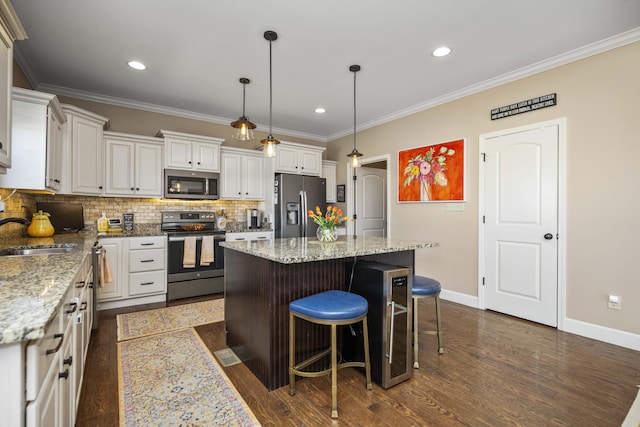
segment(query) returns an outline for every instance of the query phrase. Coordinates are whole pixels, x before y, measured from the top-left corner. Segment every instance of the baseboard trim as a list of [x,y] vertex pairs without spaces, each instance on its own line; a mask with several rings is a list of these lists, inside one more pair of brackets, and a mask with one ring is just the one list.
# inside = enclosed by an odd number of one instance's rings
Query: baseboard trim
[[616,345],[638,351],[640,351],[640,335],[614,329],[573,319],[565,318],[563,331],[590,338]]
[[479,301],[478,297],[473,296],[466,294],[461,293],[442,289],[440,295],[441,299],[457,303],[475,308],[479,308]]

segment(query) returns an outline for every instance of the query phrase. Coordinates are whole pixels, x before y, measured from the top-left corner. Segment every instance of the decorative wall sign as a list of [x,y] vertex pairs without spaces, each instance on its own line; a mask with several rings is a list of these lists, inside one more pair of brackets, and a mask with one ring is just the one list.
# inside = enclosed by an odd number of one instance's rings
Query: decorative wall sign
[[123,216],[124,227],[124,231],[133,231],[134,225],[134,214],[132,213],[124,213]]
[[557,105],[557,97],[556,93],[550,94],[534,98],[509,105],[497,108],[491,110],[491,120],[495,120],[519,114],[537,110],[548,107]]
[[337,202],[345,202],[345,185],[337,185]]
[[434,144],[398,152],[398,202],[464,201],[466,140],[460,139],[447,142]]

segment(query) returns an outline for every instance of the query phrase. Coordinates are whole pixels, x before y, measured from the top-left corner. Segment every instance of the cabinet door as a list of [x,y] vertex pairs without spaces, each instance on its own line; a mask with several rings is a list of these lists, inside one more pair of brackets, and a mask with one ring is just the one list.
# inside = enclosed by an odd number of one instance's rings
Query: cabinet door
[[302,174],[320,176],[322,169],[322,156],[320,152],[314,150],[310,150],[300,149],[298,153],[299,172]]
[[322,177],[326,179],[326,203],[335,203],[337,199],[336,198],[336,162],[332,161],[323,161],[322,172]]
[[55,191],[59,191],[62,183],[62,151],[63,125],[60,120],[53,112],[50,107],[48,109],[47,146],[46,161],[45,184],[47,187]]
[[33,401],[29,402],[26,409],[26,427],[54,427],[59,426],[59,395],[58,378],[59,366],[58,355],[55,362],[50,368],[45,378],[37,398]]
[[10,167],[11,163],[10,153],[11,155],[11,103],[12,101],[11,90],[13,83],[12,73],[13,67],[13,41],[6,31],[3,25],[0,25],[0,171],[4,168]]
[[134,144],[130,143],[105,139],[106,149],[106,163],[107,167],[106,186],[105,194],[110,195],[131,195],[135,194],[134,181],[135,166],[134,165]]
[[242,196],[242,156],[237,153],[227,153],[223,152],[221,155],[221,161],[222,165],[220,179],[220,199],[240,199]]
[[299,173],[298,162],[298,150],[295,148],[283,146],[281,143],[279,147],[277,147],[276,164],[275,168],[276,172],[291,173]]
[[188,141],[176,139],[167,139],[165,147],[166,165],[171,168],[188,169],[192,169],[192,143]]
[[72,120],[72,192],[85,194],[102,195],[103,191],[103,166],[104,162],[103,143],[103,134],[102,125],[96,123],[85,119],[81,117],[73,117]]
[[162,146],[151,144],[137,143],[135,147],[135,194],[141,196],[147,196],[162,197]]
[[198,170],[216,172],[220,172],[220,154],[219,145],[199,142],[193,142],[193,168]]
[[[73,356],[73,339],[68,339],[63,346],[60,356],[60,361],[58,374],[59,412],[59,426],[73,426],[75,415],[74,373],[73,369],[76,362]],[[66,330],[65,336],[72,337],[74,325],[70,323]]]
[[100,243],[106,251],[107,257],[112,279],[110,283],[105,283],[103,287],[97,289],[97,295],[98,301],[103,301],[108,300],[119,299],[124,296],[124,290],[123,281],[121,277],[122,273],[122,262],[120,261],[122,252],[122,246],[123,242],[121,238],[109,238],[105,239],[101,239]]
[[265,196],[264,162],[264,156],[254,156],[244,155],[242,158],[242,176],[243,185],[242,194],[245,199],[258,200],[264,200]]

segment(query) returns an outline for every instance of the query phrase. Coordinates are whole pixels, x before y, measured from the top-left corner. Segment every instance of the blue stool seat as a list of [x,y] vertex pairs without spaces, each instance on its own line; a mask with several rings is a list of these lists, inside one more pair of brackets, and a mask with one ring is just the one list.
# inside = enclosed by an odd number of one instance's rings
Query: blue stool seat
[[432,295],[441,291],[441,286],[440,282],[434,279],[427,277],[414,275],[413,279],[412,294],[415,296],[427,296]]
[[442,344],[441,320],[440,315],[440,300],[439,296],[441,291],[441,285],[439,281],[429,277],[424,276],[414,275],[412,285],[413,315],[414,319],[413,323],[414,337],[414,368],[419,368],[419,364],[418,360],[419,354],[419,333],[418,310],[418,300],[430,298],[434,298],[435,302],[436,316],[436,331],[421,331],[425,334],[437,335],[438,343],[438,353],[443,355],[444,351]]
[[368,303],[366,299],[359,295],[337,290],[330,290],[292,301],[289,305],[289,310],[294,313],[304,316],[320,320],[341,321],[359,318],[367,314],[368,308]]
[[[371,390],[371,383],[367,319],[368,307],[368,301],[362,296],[338,290],[330,290],[298,299],[289,303],[289,374],[290,394],[295,395],[295,376],[308,377],[319,377],[331,373],[331,418],[338,418],[337,401],[337,371],[342,368],[351,367],[365,367],[366,383],[366,389]],[[309,357],[302,362],[296,363],[296,349],[295,345],[296,335],[296,318],[320,325],[330,326],[331,332],[331,342],[329,348]],[[338,363],[338,351],[337,326],[348,325],[362,321],[363,333],[364,361],[342,361]],[[318,371],[309,371],[304,369],[321,360],[330,355],[331,363],[329,368]]]

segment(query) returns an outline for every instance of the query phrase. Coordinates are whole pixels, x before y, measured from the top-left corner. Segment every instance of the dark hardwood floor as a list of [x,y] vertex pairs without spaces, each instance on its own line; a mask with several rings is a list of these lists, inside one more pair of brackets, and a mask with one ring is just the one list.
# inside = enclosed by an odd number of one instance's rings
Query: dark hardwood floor
[[[640,381],[640,352],[566,333],[547,327],[488,311],[481,311],[454,303],[442,301],[444,355],[437,354],[435,336],[420,335],[420,369],[414,371],[413,378],[387,390],[375,385],[367,392],[363,375],[358,369],[344,369],[339,372],[338,399],[339,420],[330,419],[330,377],[300,379],[297,383],[297,394],[290,397],[287,386],[270,392],[241,364],[228,367],[224,370],[263,426],[457,426],[620,426],[636,395]],[[116,345],[116,315],[124,312],[161,307],[166,304],[155,304],[125,309],[99,312],[99,328],[92,336],[76,427],[117,426],[119,422]],[[223,322],[195,328],[212,352],[225,347]],[[433,303],[423,302],[421,306],[421,326],[431,328],[434,322]],[[170,305],[196,301],[184,300]]]

